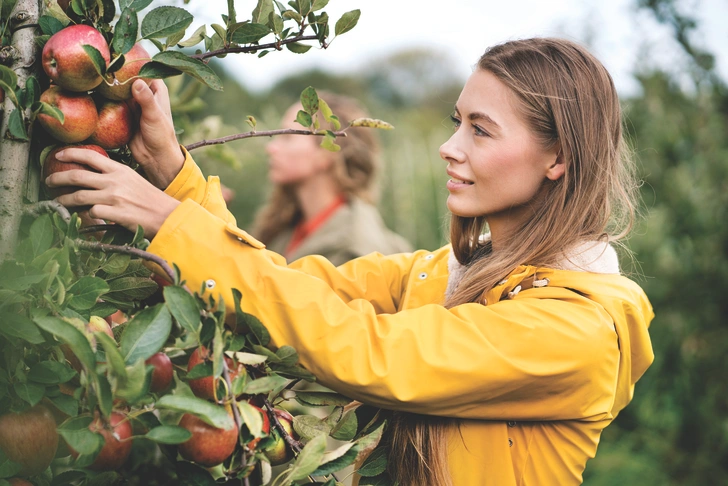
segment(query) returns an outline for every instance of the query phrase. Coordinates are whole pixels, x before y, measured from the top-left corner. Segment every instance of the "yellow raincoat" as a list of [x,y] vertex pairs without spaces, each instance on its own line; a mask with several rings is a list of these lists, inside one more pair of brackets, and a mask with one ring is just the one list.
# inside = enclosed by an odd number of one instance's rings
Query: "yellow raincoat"
[[521,266],[487,294],[488,305],[466,304],[448,310],[441,305],[448,284],[450,248],[389,256],[370,254],[336,268],[320,256],[306,257],[290,264],[235,226],[234,218],[225,208],[216,176],[205,179],[188,155],[184,168],[165,192],[184,202],[166,220],[148,250],[178,265],[191,289],[203,285],[232,305],[232,287],[243,292],[242,310],[257,316],[269,329],[274,346],[291,345],[298,350],[301,362],[324,385],[347,396],[381,408],[460,418],[462,424],[448,436],[449,464],[454,486],[564,486],[580,484],[586,461],[595,455],[600,433],[632,398],[634,385],[654,359],[647,329],[654,313],[641,287],[621,275]]

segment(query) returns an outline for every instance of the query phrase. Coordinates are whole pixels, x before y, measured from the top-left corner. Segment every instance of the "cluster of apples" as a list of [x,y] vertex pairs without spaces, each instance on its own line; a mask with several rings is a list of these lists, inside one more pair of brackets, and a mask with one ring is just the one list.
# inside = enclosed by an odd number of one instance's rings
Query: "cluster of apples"
[[[150,54],[138,43],[123,56],[123,64],[104,78],[99,73],[93,59],[85,49],[85,45],[95,48],[108,66],[111,60],[109,45],[101,32],[90,26],[78,24],[66,27],[49,38],[42,51],[42,65],[51,82],[50,87],[41,94],[40,100],[60,110],[64,116],[63,123],[48,114],[39,114],[37,119],[49,135],[62,145],[50,152],[44,163],[44,178],[57,171],[84,168],[76,164],[61,163],[53,155],[69,144],[74,144],[95,150],[105,156],[108,150],[116,150],[128,144],[135,133],[136,125],[131,88],[143,65],[150,60]],[[73,191],[73,189],[49,190],[49,195],[53,197]]]
[[[223,462],[233,454],[238,441],[239,432],[235,427],[226,430],[211,426],[192,414],[184,414],[179,424],[191,432],[192,438],[179,446],[178,451],[183,458],[207,467],[215,466]],[[272,434],[273,442],[262,451],[272,465],[283,464],[293,458],[293,453],[278,430],[271,431],[270,416],[258,405],[254,396],[247,402],[262,415],[262,430],[265,435]],[[217,392],[220,378],[204,377],[188,380],[189,387],[197,397],[213,401],[220,396]],[[187,367],[189,371],[211,359],[211,352],[202,345],[190,354]],[[283,409],[273,408],[272,412],[288,434],[296,438],[292,425],[293,419],[290,413]],[[240,375],[248,372],[243,365],[226,356],[225,360],[228,367],[231,383]],[[245,445],[250,450],[255,448],[261,438],[255,438]],[[228,406],[227,412],[232,416],[234,411]]]

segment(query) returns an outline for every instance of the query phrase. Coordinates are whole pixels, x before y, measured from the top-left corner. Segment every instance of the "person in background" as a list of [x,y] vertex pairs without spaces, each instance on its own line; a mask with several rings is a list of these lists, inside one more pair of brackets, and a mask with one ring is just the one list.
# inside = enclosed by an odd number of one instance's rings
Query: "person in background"
[[388,450],[388,483],[406,486],[577,486],[589,459],[595,456],[602,432],[633,398],[635,384],[654,360],[648,329],[655,312],[639,284],[622,275],[614,243],[628,233],[634,220],[637,192],[629,151],[625,147],[620,103],[610,74],[585,47],[565,39],[533,38],[506,42],[487,49],[462,90],[452,113],[454,132],[439,150],[449,177],[450,244],[436,250],[392,255],[369,254],[336,267],[320,256],[307,256],[290,263],[238,227],[224,205],[216,178],[205,179],[189,155],[179,149],[171,122],[160,108],[166,101],[164,90],[137,80],[132,88],[149,121],[144,129],[151,141],[135,153],[153,182],[91,150],[67,148],[57,158],[87,164],[99,172],[72,170],[50,175],[49,186],[74,185],[86,188],[57,198],[62,205],[89,206],[92,217],[112,220],[134,230],[139,223],[152,240],[148,251],[178,265],[189,287],[213,286],[233,312],[232,288],[243,293],[242,308],[267,325],[273,347],[291,345],[298,351],[300,362],[326,387],[365,404],[392,412],[383,440]]
[[[405,239],[387,228],[376,207],[376,178],[380,162],[380,150],[376,131],[369,128],[350,128],[346,137],[337,137],[336,142],[342,149],[336,153],[320,147],[321,137],[288,134],[274,137],[266,147],[269,158],[269,179],[274,188],[266,204],[258,211],[251,233],[269,248],[292,261],[307,255],[321,255],[336,265],[373,252],[389,254],[411,251],[411,246]],[[344,96],[322,92],[318,95],[323,98],[345,127],[349,121],[368,116],[355,100]],[[303,128],[295,120],[301,106],[298,102],[288,109],[282,118],[282,128],[299,129]],[[321,128],[335,129],[318,114]]]

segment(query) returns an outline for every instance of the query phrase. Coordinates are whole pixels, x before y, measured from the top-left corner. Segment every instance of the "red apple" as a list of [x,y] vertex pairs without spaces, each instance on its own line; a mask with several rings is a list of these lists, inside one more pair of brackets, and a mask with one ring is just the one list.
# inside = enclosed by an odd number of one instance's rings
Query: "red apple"
[[98,121],[98,114],[95,103],[89,94],[66,91],[57,86],[52,86],[41,94],[40,101],[45,102],[59,109],[65,115],[63,123],[47,114],[38,114],[37,119],[43,127],[52,137],[63,142],[70,143],[80,142],[91,136],[96,129]]
[[110,60],[110,53],[108,45],[102,34],[94,28],[86,25],[71,25],[51,36],[44,46],[42,53],[42,65],[46,73],[54,83],[70,91],[85,92],[96,87],[103,81],[93,62],[82,46],[89,45],[97,49],[107,65]]
[[47,469],[56,454],[59,437],[56,430],[56,423],[53,415],[44,405],[37,405],[18,414],[10,412],[0,416],[0,450],[11,460],[21,466],[18,476],[33,476],[41,473]]
[[[92,226],[103,225],[107,223],[104,220],[90,217],[88,210],[83,210],[78,212],[78,216],[81,222],[80,229]],[[98,231],[91,233],[84,233],[83,236],[87,239],[92,238],[99,241],[103,238],[105,231]],[[107,323],[112,324],[107,319]]]
[[[215,400],[215,391],[219,378],[214,381],[212,376],[194,379],[188,381],[189,386],[195,395],[200,398],[211,400]],[[187,370],[190,371],[196,366],[210,360],[212,356],[208,351],[206,347],[202,346],[192,352],[189,358]],[[228,366],[231,383],[237,377],[239,373],[245,372],[242,364],[237,365],[232,359],[226,356],[225,360]]]
[[[83,326],[79,323],[76,327],[86,336],[93,349],[96,349],[96,341],[93,335],[94,332],[103,332],[113,339],[114,336],[110,326],[105,319],[97,316],[91,316],[90,321]],[[80,373],[82,369],[82,364],[67,344],[62,344],[60,348],[71,367]]]
[[107,150],[111,150],[120,148],[128,144],[134,134],[136,125],[136,120],[130,107],[126,102],[120,101],[103,100],[98,105],[98,123],[95,130],[88,140],[89,143],[98,145]]
[[[69,146],[62,146],[51,151],[46,158],[43,164],[43,173],[42,178],[44,180],[53,173],[69,170],[94,170],[86,165],[73,162],[59,161],[54,155]],[[72,193],[82,188],[75,186],[62,186],[64,187],[45,188],[50,198],[54,198],[63,195]],[[74,145],[73,148],[79,148],[92,150],[104,156],[108,156],[105,150],[96,145]]]
[[[261,414],[263,422],[262,426],[262,430],[265,435],[270,434],[270,420],[268,414],[264,410],[257,406],[250,404],[255,409]],[[249,450],[254,450],[261,438],[255,438],[246,444]]]
[[[187,441],[179,445],[178,451],[182,457],[206,467],[210,467],[220,464],[233,453],[238,441],[238,429],[234,426],[229,429],[220,429],[208,424],[193,414],[184,414],[180,421],[179,425],[192,432],[192,437]],[[232,410],[229,406],[228,412],[232,417]]]
[[18,478],[12,478],[7,480],[10,485],[11,486],[32,486],[34,485],[30,482],[24,479]]
[[[130,454],[132,446],[132,427],[130,422],[123,413],[116,412],[112,412],[107,423],[98,415],[89,425],[89,430],[101,434],[104,438],[105,442],[101,450],[94,461],[89,467],[89,469],[100,471],[110,471],[119,469],[126,461]],[[74,458],[79,456],[77,452],[71,449],[71,454]]]
[[[279,465],[289,461],[293,458],[294,454],[292,450],[288,445],[283,437],[277,427],[274,426],[273,435],[275,442],[262,452],[269,459],[271,466]],[[289,412],[281,409],[273,408],[274,413],[281,424],[285,431],[295,439],[297,439],[292,424],[293,418]]]
[[173,380],[173,367],[170,358],[163,352],[156,353],[146,360],[146,364],[150,364],[155,367],[151,375],[150,391],[156,393],[166,390],[171,384]]
[[[115,100],[127,100],[132,98],[131,88],[135,77],[137,76],[143,65],[150,61],[151,57],[141,44],[137,43],[133,48],[124,55],[124,64],[116,71],[107,75],[106,79],[97,87],[97,92],[108,99]],[[147,84],[151,81],[150,79],[142,78]]]

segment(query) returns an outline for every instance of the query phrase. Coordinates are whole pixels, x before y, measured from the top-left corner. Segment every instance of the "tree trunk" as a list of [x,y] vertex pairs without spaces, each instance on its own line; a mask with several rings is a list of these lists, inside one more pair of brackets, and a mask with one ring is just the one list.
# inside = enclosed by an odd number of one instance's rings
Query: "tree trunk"
[[[30,142],[11,140],[6,137],[10,115],[15,108],[7,95],[4,104],[4,114],[0,128],[0,262],[12,254],[17,240],[24,203],[37,201],[38,190],[37,177],[33,177],[34,183],[29,184],[29,164]],[[19,0],[10,17],[9,25],[12,30],[11,46],[15,49],[13,62],[11,67],[18,77],[18,87],[24,87],[27,78],[33,74],[36,68],[36,61],[38,50],[35,39],[40,7],[39,0]],[[32,24],[36,26],[22,28]]]

